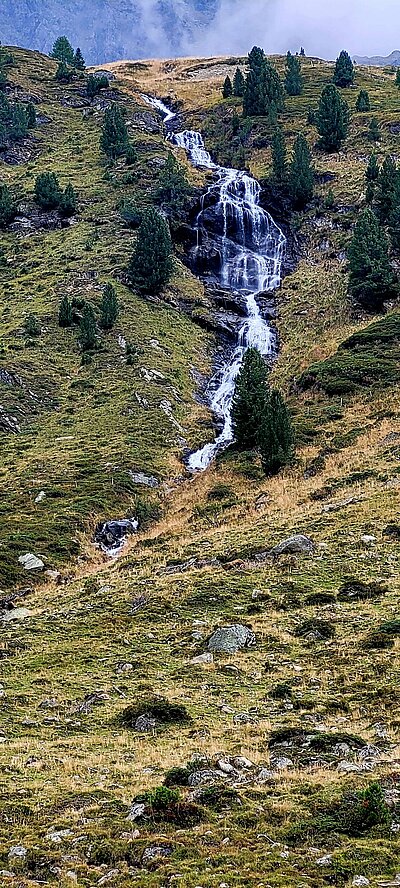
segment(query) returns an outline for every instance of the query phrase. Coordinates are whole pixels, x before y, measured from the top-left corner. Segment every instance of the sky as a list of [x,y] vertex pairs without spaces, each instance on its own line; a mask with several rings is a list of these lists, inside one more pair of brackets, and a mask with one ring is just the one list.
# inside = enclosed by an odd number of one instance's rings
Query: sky
[[400,0],[221,0],[220,9],[212,25],[201,38],[198,47],[204,53],[210,54],[237,53],[246,52],[253,44],[262,45],[266,52],[285,52],[289,49],[296,50],[303,45],[308,55],[334,59],[343,47],[353,55],[388,55],[393,49],[400,49]]

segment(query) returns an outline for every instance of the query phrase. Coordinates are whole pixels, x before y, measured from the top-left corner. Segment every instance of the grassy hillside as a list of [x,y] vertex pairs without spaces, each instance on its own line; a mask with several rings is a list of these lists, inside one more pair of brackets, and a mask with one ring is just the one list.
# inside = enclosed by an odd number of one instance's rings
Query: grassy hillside
[[[333,173],[306,214],[296,221],[300,261],[278,292],[278,327],[282,348],[273,374],[293,409],[298,445],[296,464],[273,479],[266,479],[256,457],[227,453],[202,476],[182,480],[182,435],[192,444],[209,435],[208,413],[195,406],[192,368],[205,373],[211,364],[212,340],[175,306],[204,301],[202,287],[177,260],[174,283],[160,304],[147,303],[125,287],[123,275],[134,237],[115,210],[122,193],[139,194],[151,184],[148,161],[166,152],[160,135],[136,130],[140,165],[131,183],[122,164],[108,173],[98,151],[100,112],[86,116],[59,103],[77,87],[59,88],[52,82],[53,63],[32,54],[19,53],[10,77],[41,97],[41,109],[52,120],[34,133],[41,153],[27,165],[2,168],[2,175],[29,195],[37,169],[55,169],[64,184],[72,177],[80,198],[78,224],[56,232],[0,235],[7,262],[3,269],[4,347],[1,366],[21,377],[24,386],[2,388],[4,410],[17,418],[22,432],[3,436],[4,588],[15,581],[16,558],[21,551],[40,551],[56,566],[79,543],[82,558],[67,562],[61,585],[45,584],[25,595],[3,624],[1,647],[3,693],[0,712],[2,794],[0,871],[5,885],[27,888],[38,885],[126,888],[132,886],[324,888],[330,886],[394,883],[399,859],[399,529],[398,512],[400,417],[398,402],[398,314],[395,307],[382,318],[365,315],[347,299],[344,252],[363,197],[363,174],[371,146],[365,135],[369,116],[353,117],[351,135],[341,155],[315,157],[317,171]],[[219,121],[232,113],[233,102],[221,102],[221,83],[236,62],[217,59],[115,66],[129,121],[136,115],[141,90],[181,101],[188,122],[205,128],[218,151]],[[164,514],[129,544],[121,558],[111,565],[100,562],[90,543],[90,530],[99,515],[125,514],[143,494],[130,485],[128,470],[142,470],[169,480],[155,500]],[[57,328],[57,309],[62,292],[85,292],[97,306],[102,281],[115,281],[123,308],[117,325],[90,366],[82,367],[75,334]],[[396,151],[397,91],[386,73],[359,73],[348,102],[354,104],[359,86],[367,86],[384,133],[378,152]],[[288,102],[282,123],[293,136],[333,70],[327,64],[306,61],[306,96]],[[239,623],[251,628],[255,643],[234,655],[218,654],[201,659],[216,628]],[[304,534],[314,542],[311,552],[273,557],[269,550],[293,534]],[[248,146],[249,163],[261,178],[270,171],[270,149]],[[43,334],[26,347],[22,327],[27,312],[39,316]],[[143,349],[138,366],[128,367],[117,335]],[[141,366],[164,373],[161,389],[140,377]],[[185,432],[170,423],[158,405],[166,397]],[[150,402],[147,411],[139,407],[136,394]],[[36,493],[43,489],[47,498],[35,505]],[[312,144],[317,137],[313,128],[305,128]],[[335,201],[323,203],[330,187]]]

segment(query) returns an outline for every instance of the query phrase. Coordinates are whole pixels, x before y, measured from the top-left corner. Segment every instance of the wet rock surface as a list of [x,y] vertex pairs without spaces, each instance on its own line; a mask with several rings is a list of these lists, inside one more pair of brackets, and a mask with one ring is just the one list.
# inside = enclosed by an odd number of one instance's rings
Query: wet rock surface
[[137,531],[139,524],[137,519],[121,519],[117,520],[112,520],[105,522],[99,523],[96,528],[94,538],[95,542],[99,544],[103,551],[109,552],[120,549],[129,535],[131,535]]

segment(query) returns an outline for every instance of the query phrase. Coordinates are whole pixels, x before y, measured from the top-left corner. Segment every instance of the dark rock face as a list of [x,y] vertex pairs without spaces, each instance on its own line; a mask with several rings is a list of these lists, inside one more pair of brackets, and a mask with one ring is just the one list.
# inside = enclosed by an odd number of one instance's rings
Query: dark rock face
[[95,531],[94,539],[101,547],[104,551],[111,551],[120,548],[128,536],[136,532],[138,528],[138,523],[136,519],[123,519],[119,520],[113,520],[98,524]]
[[4,44],[25,46],[48,53],[57,37],[66,33],[74,47],[79,45],[87,62],[92,65],[114,60],[174,56],[188,50],[190,40],[209,20],[217,5],[216,0],[184,0],[178,4],[175,0],[165,0],[161,3],[150,3],[145,0],[86,0],[85,4],[72,0],[2,0],[0,11],[0,30]]

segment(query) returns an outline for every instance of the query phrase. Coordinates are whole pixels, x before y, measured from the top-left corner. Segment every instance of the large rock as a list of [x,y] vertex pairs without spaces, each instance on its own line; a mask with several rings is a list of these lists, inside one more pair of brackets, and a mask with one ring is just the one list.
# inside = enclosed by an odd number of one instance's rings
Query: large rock
[[103,550],[108,552],[120,548],[128,536],[136,532],[139,525],[137,519],[122,519],[118,520],[112,520],[107,522],[99,523],[96,528],[94,539],[100,545]]
[[252,646],[256,643],[256,639],[254,633],[246,626],[239,624],[234,624],[226,627],[221,627],[214,632],[208,642],[208,649],[212,652],[230,654],[235,654],[241,649]]
[[44,567],[44,562],[37,556],[32,553],[26,553],[25,555],[21,555],[18,559],[19,564],[21,564],[25,570],[42,570]]
[[279,556],[283,554],[309,554],[315,551],[316,547],[313,541],[309,538],[301,534],[295,535],[286,539],[270,550],[270,555]]

